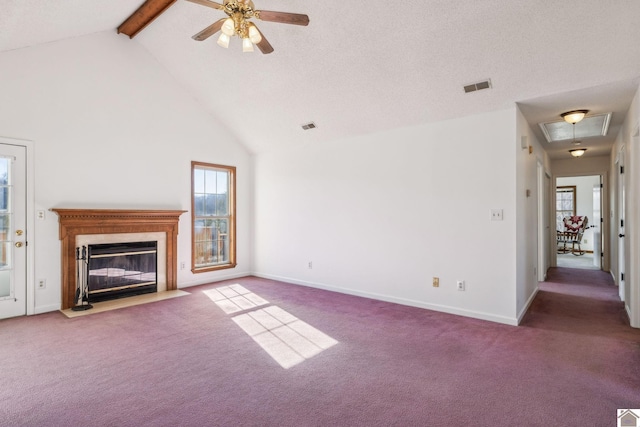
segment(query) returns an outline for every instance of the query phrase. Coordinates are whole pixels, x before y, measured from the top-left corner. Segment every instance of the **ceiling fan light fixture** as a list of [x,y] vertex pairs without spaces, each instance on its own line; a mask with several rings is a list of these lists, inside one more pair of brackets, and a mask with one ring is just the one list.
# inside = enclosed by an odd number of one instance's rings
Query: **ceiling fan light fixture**
[[222,27],[221,28],[222,33],[226,34],[228,36],[233,36],[235,33],[235,24],[232,18],[227,18],[223,23]]
[[251,42],[250,38],[246,37],[242,39],[242,42],[243,52],[252,52],[254,51],[253,47],[253,43]]
[[257,44],[261,42],[262,41],[262,37],[259,32],[255,25],[251,24],[250,23],[248,32],[249,36],[249,40],[250,39],[252,43]]
[[586,149],[582,148],[578,149],[575,149],[569,150],[570,154],[574,157],[581,157],[586,151]]
[[561,114],[561,116],[566,122],[574,125],[582,120],[589,111],[590,110],[574,110],[572,111],[566,112]]
[[[242,40],[243,52],[252,52],[255,44],[263,54],[270,54],[275,50],[261,32],[250,20],[254,18],[263,21],[303,26],[307,26],[310,18],[305,14],[263,10],[257,10],[252,0],[187,0],[187,1],[211,8],[224,12],[228,16],[212,23],[191,38],[200,42],[219,32],[225,35],[218,38],[218,44],[223,47],[228,47],[230,37],[237,36]],[[161,2],[166,0],[147,0],[147,3]],[[176,0],[168,0],[169,4]]]
[[229,46],[230,37],[226,34],[225,33],[221,33],[217,41],[217,44],[220,46],[224,48],[228,48]]

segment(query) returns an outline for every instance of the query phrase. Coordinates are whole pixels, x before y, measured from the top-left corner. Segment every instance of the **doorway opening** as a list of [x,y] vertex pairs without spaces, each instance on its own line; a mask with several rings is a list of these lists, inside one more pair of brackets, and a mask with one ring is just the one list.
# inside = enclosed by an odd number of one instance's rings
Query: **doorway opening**
[[557,177],[555,193],[556,266],[561,267],[598,270],[602,269],[602,262],[604,255],[603,247],[602,216],[603,199],[602,194],[603,184],[601,175]]

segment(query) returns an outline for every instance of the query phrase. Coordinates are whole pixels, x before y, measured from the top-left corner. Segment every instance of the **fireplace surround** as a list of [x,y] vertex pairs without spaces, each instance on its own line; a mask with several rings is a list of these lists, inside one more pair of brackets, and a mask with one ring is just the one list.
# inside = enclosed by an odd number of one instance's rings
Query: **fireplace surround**
[[177,246],[178,224],[180,215],[187,211],[181,210],[127,210],[105,209],[67,209],[55,208],[51,210],[57,213],[59,217],[59,237],[61,241],[61,261],[62,309],[68,309],[75,305],[74,299],[76,290],[76,248],[78,244],[78,240],[82,241],[88,235],[97,235],[108,239],[109,234],[118,235],[133,233],[163,233],[166,237],[166,260],[163,266],[166,276],[166,290],[177,290]]

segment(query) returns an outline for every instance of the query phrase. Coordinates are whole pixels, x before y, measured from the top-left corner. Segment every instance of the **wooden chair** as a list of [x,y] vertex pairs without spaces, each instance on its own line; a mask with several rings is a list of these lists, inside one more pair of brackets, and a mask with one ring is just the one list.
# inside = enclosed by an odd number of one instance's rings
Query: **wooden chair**
[[584,232],[588,227],[588,216],[575,216],[568,216],[563,219],[564,229],[563,231],[557,231],[558,253],[567,253],[569,250],[567,246],[570,242],[571,246],[570,252],[574,255],[579,256],[585,253],[581,248],[581,243]]

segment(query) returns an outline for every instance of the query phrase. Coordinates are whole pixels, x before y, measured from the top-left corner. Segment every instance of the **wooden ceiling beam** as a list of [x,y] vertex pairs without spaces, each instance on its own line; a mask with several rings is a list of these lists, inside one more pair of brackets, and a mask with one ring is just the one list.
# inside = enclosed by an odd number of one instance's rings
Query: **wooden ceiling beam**
[[136,35],[152,22],[177,1],[175,0],[147,0],[144,4],[123,22],[117,29],[118,34],[122,33],[132,38]]

